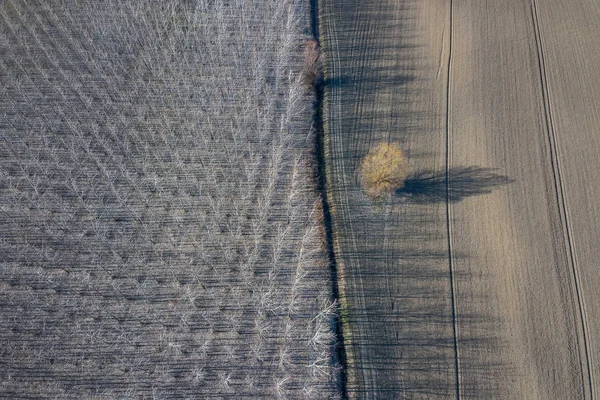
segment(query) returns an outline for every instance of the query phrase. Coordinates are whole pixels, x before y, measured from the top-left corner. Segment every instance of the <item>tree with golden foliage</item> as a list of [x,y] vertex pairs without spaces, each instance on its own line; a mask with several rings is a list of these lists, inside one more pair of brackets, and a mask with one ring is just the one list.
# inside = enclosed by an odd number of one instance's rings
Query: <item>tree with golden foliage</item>
[[362,161],[359,170],[361,183],[365,191],[371,198],[376,199],[380,198],[383,194],[391,194],[395,191],[403,187],[405,181],[409,174],[409,168],[403,151],[397,143],[382,142],[372,148]]

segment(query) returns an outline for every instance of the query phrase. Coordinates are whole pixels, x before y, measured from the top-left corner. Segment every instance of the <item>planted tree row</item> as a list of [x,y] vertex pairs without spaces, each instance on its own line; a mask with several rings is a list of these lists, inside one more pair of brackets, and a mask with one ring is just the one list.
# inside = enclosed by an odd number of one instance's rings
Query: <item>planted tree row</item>
[[320,204],[312,179],[311,95],[301,81],[302,38],[308,19],[306,6],[294,1],[131,1],[24,1],[7,1],[0,5],[0,317],[0,398],[140,398],[327,398],[335,395],[332,379],[336,372],[330,357],[334,339],[330,324],[333,310],[321,228]]

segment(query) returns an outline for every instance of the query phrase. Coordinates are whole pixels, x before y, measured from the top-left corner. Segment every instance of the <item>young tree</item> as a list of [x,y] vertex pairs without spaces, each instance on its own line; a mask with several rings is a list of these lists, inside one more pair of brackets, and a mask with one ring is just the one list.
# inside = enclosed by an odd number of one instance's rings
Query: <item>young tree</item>
[[403,187],[405,181],[409,174],[409,168],[404,153],[397,143],[382,142],[372,148],[362,161],[359,169],[361,184],[369,197],[377,199],[386,194],[390,194],[394,191]]

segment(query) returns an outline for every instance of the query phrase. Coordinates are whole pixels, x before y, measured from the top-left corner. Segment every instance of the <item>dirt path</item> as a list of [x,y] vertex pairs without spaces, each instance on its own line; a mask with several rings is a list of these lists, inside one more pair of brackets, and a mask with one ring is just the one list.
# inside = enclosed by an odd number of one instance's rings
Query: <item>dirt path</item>
[[[358,398],[421,398],[576,399],[597,397],[598,351],[600,297],[596,294],[600,279],[596,266],[600,250],[595,244],[600,234],[600,213],[596,204],[600,166],[600,86],[599,7],[591,0],[577,0],[566,5],[557,0],[513,0],[496,2],[469,0],[348,3],[330,0],[321,2],[321,33],[327,58],[326,133],[328,140],[328,181],[338,262],[341,266],[349,360],[349,395]],[[373,144],[383,140],[399,141],[408,152],[415,175],[390,203],[374,205],[361,195],[354,174],[360,159]]]

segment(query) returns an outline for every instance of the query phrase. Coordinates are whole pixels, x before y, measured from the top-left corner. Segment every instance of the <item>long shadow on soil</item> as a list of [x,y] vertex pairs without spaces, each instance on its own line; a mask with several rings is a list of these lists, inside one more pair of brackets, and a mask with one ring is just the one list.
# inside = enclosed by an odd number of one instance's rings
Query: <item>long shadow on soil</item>
[[[347,393],[349,398],[372,399],[416,398],[421,399],[450,399],[456,396],[455,356],[448,259],[445,201],[457,202],[471,196],[483,195],[512,180],[492,170],[478,167],[462,167],[448,170],[449,186],[445,172],[422,171],[412,176],[388,203],[374,204],[361,192],[355,173],[362,158],[375,143],[391,140],[404,144],[414,140],[431,143],[435,147],[440,141],[442,116],[433,106],[429,93],[436,71],[425,57],[419,42],[423,35],[415,29],[418,7],[416,0],[381,1],[331,0],[322,2],[325,32],[323,44],[326,54],[326,72],[323,83],[328,106],[323,110],[329,143],[318,140],[323,165],[320,171],[320,186],[333,211],[325,219],[333,268],[332,278],[337,281],[339,268],[340,294],[342,298],[344,327],[343,335],[347,372]],[[482,366],[480,354],[501,352],[502,346],[494,335],[498,322],[488,315],[471,314],[459,309],[461,374],[471,380],[461,385],[461,397],[477,399],[493,398],[500,391],[497,376],[509,376],[505,366],[487,362]],[[485,281],[485,276],[470,276],[462,271],[454,271],[455,282]],[[418,161],[424,169],[434,167],[438,149],[431,148],[433,156]],[[456,260],[469,258],[469,254],[452,254]],[[468,301],[485,303],[491,300],[470,297]],[[331,173],[325,178],[325,163]]]
[[425,171],[414,174],[405,181],[404,187],[395,193],[399,198],[410,202],[427,204],[428,203],[442,203],[447,200],[451,202],[458,202],[468,197],[491,193],[494,188],[513,182],[512,178],[496,173],[495,169],[476,167],[473,166],[469,167],[459,167],[450,169],[448,176],[448,188],[446,184],[447,177],[445,173],[441,174],[430,171]]
[[[375,206],[354,220],[352,234],[354,241],[363,243],[353,248],[344,239],[339,256],[344,262],[347,281],[346,296],[348,307],[346,318],[352,333],[349,347],[353,358],[347,367],[355,370],[356,382],[349,382],[348,390],[352,398],[379,399],[414,398],[441,399],[453,398],[453,369],[454,337],[452,333],[452,318],[449,309],[449,298],[448,252],[443,246],[444,238],[439,228],[444,226],[444,222],[431,212],[430,206],[443,207],[441,185],[438,179],[426,179],[430,186],[420,184],[418,190],[403,194],[405,202]],[[479,377],[479,386],[461,386],[461,396],[474,399],[491,398],[498,392],[492,377],[505,373],[505,366],[488,361],[484,364],[469,355],[484,351],[497,352],[502,350],[494,334],[494,328],[500,322],[484,314],[467,312],[463,309],[458,316],[458,323],[463,330],[459,342],[461,353],[461,374]],[[484,194],[501,184],[494,180],[494,184],[478,182],[479,189],[468,189],[466,180],[452,201]],[[484,279],[458,270],[453,278],[458,282]],[[452,257],[456,260],[469,259],[469,254],[454,253]],[[345,234],[350,231],[349,226],[342,223]],[[480,297],[470,301],[491,301]]]

